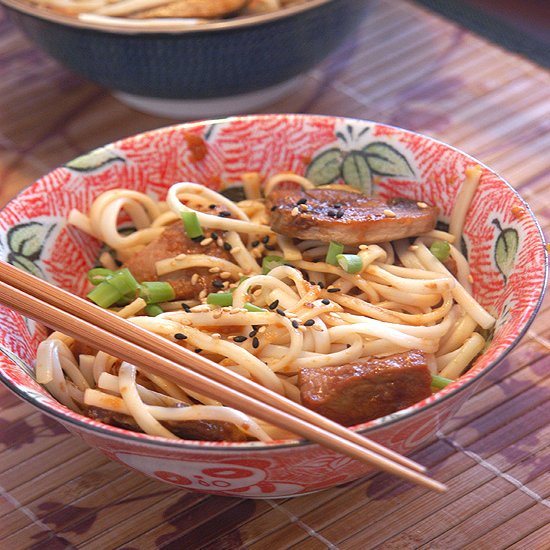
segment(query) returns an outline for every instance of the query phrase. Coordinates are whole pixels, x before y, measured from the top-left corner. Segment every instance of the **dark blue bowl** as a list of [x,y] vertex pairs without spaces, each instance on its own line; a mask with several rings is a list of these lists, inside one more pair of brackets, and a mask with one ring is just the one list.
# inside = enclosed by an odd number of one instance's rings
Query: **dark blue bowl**
[[35,7],[20,0],[0,0],[18,26],[42,49],[77,74],[111,90],[145,97],[185,100],[202,100],[248,93],[279,85],[310,69],[323,60],[353,32],[361,21],[368,5],[368,0],[317,0],[268,14],[230,19],[182,29],[133,31],[112,25],[87,23],[40,8]]

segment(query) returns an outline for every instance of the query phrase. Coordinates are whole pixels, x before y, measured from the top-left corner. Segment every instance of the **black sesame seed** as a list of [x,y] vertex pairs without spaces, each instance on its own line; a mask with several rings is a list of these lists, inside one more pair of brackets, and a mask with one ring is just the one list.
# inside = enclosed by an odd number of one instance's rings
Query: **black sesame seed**
[[273,212],[274,211],[278,208],[277,207],[275,204],[274,206],[272,206],[270,210]]
[[224,282],[220,279],[215,279],[214,281],[213,279],[212,285],[216,288],[220,289],[224,288]]
[[215,204],[211,204],[207,207],[210,209],[215,209],[217,205]]
[[337,212],[333,210],[328,210],[327,213],[328,216],[333,218],[337,216]]
[[269,236],[264,236],[261,241],[262,243],[267,244],[269,242],[270,238]]
[[275,246],[269,245],[266,244],[265,247],[266,250],[271,251],[273,251],[277,248],[273,247]]
[[339,219],[343,217],[344,215],[344,211],[340,210],[336,213],[336,218]]
[[299,329],[299,322],[296,320],[292,320],[291,325],[292,323],[293,328],[297,329],[298,327]]
[[320,280],[317,284],[317,286],[318,286],[322,289],[326,288],[325,287],[324,283],[321,281]]
[[224,250],[229,251],[233,248],[232,247],[229,243],[225,242],[223,245]]
[[194,352],[196,353],[200,353],[204,350],[201,348],[195,348]]
[[314,319],[310,319],[304,322],[304,326],[308,326],[306,327],[312,326],[315,322],[315,320]]
[[190,306],[183,302],[181,304],[182,309],[186,312],[189,313],[190,311]]
[[257,330],[253,330],[249,333],[249,337],[253,338],[254,337],[257,335],[258,331]]
[[298,200],[296,204],[298,205],[298,206],[302,204],[306,204],[307,203],[307,199],[306,198],[302,198]]
[[117,259],[114,259],[116,265],[119,267],[123,265],[123,262]]
[[214,232],[211,233],[211,237],[213,240],[217,240],[219,236],[218,233]]
[[286,316],[285,313],[282,309],[278,308],[276,309],[276,313],[282,316]]
[[256,240],[251,243],[251,247],[254,248],[258,246],[259,246],[260,242],[257,240]]
[[240,336],[236,336],[232,339],[236,342],[239,343],[243,342],[247,340],[247,337],[242,335],[238,335]]
[[332,206],[337,209],[338,209],[342,207],[342,203],[336,203]]
[[220,211],[218,215],[219,217],[226,218],[231,216],[231,213],[228,211]]
[[324,298],[321,302],[325,305],[329,305],[330,304],[330,300],[329,300],[325,298],[325,300]]
[[279,300],[277,299],[272,302],[272,303],[268,305],[268,308],[272,310],[278,307],[279,303]]
[[254,349],[257,349],[259,347],[260,343],[258,338],[256,337],[254,337],[252,341],[252,345]]
[[175,333],[174,336],[175,339],[179,340],[183,340],[187,339],[187,336],[185,334],[181,333]]
[[193,237],[191,240],[195,242],[200,242],[205,238],[204,235],[198,235],[200,236]]
[[332,288],[327,289],[327,292],[332,293],[340,292],[341,290],[340,288],[334,287]]

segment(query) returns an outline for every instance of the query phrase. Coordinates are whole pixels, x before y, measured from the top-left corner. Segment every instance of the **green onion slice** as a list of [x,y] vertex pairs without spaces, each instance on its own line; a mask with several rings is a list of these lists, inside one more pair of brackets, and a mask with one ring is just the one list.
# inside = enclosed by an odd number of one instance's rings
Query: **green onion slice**
[[450,244],[446,241],[442,241],[438,240],[440,241],[435,241],[431,244],[430,249],[431,252],[439,261],[444,262],[449,259],[450,251]]
[[196,212],[186,211],[181,212],[181,216],[187,235],[192,239],[204,235],[203,231],[200,225]]
[[143,282],[139,287],[139,296],[146,301],[147,304],[151,304],[173,300],[175,297],[175,292],[173,288],[169,283],[160,281],[154,281],[152,282]]
[[266,312],[267,310],[265,309],[250,303],[245,303],[243,306],[247,311],[252,312]]
[[150,317],[154,317],[164,312],[164,310],[157,304],[148,304],[144,309],[145,313]]
[[92,291],[88,293],[87,297],[97,305],[103,308],[108,308],[120,300],[124,296],[115,286],[111,285],[108,281],[104,281],[95,287]]
[[127,268],[123,268],[113,273],[112,276],[108,277],[105,282],[116,288],[120,293],[122,295],[127,295],[135,292],[138,288],[139,284]]
[[268,273],[271,270],[279,266],[284,265],[284,258],[280,256],[274,255],[268,255],[263,258],[262,263],[262,270],[264,275]]
[[93,285],[96,286],[104,281],[109,277],[113,275],[113,271],[109,269],[101,267],[96,267],[89,270],[87,274],[88,281]]
[[446,387],[448,385],[454,381],[438,375],[432,374],[431,375],[432,379],[431,384],[434,387],[438,389],[442,389]]
[[357,255],[353,254],[338,254],[336,257],[337,262],[343,270],[344,269],[347,273],[359,273],[363,267],[363,263],[361,257]]
[[338,265],[337,256],[342,254],[344,250],[344,245],[333,241],[331,241],[325,259],[326,263],[333,265]]
[[207,303],[213,305],[217,305],[223,307],[231,306],[233,302],[233,292],[221,292],[219,293],[212,293],[208,294],[207,299]]

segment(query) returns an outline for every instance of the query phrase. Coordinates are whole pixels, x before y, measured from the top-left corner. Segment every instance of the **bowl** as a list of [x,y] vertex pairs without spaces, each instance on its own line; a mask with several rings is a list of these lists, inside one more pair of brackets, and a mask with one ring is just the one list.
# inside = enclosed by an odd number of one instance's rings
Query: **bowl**
[[[343,160],[375,144],[378,152],[384,151],[391,164],[378,166],[369,184],[382,196],[400,195],[441,205],[441,222],[447,221],[466,167],[480,163],[466,154],[437,140],[406,130],[363,120],[313,115],[255,115],[175,125],[123,139],[82,156],[49,173],[22,192],[0,211],[0,257],[79,295],[85,291],[82,275],[98,255],[99,243],[65,222],[71,208],[87,209],[95,195],[107,189],[124,185],[162,199],[169,185],[180,180],[195,181],[216,189],[221,181],[238,183],[241,172],[256,171],[266,176],[288,170],[322,179],[327,176],[326,151],[337,151]],[[174,441],[108,426],[71,411],[53,399],[33,378],[33,364],[37,345],[46,335],[45,328],[6,308],[0,306],[0,379],[27,403],[56,420],[81,439],[114,460],[151,477],[185,489],[221,495],[256,498],[301,495],[357,479],[370,471],[367,466],[305,441],[233,442]],[[353,428],[359,432],[405,455],[426,444],[472,393],[477,383],[502,361],[526,331],[540,306],[547,278],[547,257],[542,233],[529,208],[512,187],[488,167],[481,165],[482,175],[465,223],[463,246],[472,268],[474,296],[498,319],[490,344],[465,375],[439,392],[406,409]],[[207,155],[199,159],[188,145],[197,142],[191,135],[203,138]],[[333,173],[330,178],[343,178]]]
[[162,27],[128,27],[118,23],[84,21],[35,6],[24,0],[0,0],[14,21],[30,39],[51,56],[77,74],[112,91],[122,101],[139,110],[156,115],[194,119],[254,111],[293,91],[303,80],[299,77],[316,66],[350,36],[360,23],[369,4],[368,0],[315,0],[259,15],[237,17],[198,25],[167,21]]

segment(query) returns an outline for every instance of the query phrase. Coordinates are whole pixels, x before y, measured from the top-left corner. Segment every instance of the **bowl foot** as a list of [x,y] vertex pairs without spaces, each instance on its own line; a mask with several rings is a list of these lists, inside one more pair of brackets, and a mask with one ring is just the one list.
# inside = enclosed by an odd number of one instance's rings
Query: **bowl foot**
[[304,76],[300,75],[271,87],[252,92],[230,96],[204,99],[170,99],[140,96],[114,90],[113,94],[119,101],[132,108],[147,114],[186,120],[250,113],[268,105],[288,95],[298,87],[304,81]]

